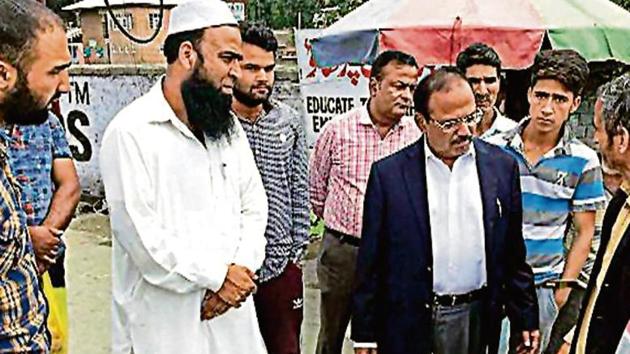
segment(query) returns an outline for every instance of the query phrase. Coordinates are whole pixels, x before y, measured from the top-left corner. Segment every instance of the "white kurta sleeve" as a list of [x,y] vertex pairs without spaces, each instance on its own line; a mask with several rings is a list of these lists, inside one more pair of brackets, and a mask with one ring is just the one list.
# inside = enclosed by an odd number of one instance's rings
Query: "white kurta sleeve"
[[254,158],[243,130],[238,126],[240,128],[234,141],[237,145],[239,165],[239,182],[241,213],[241,232],[239,244],[234,259],[234,263],[240,265],[245,266],[254,272],[260,268],[265,258],[265,253],[266,239],[264,234],[266,228],[268,213],[268,209],[267,198],[260,174],[255,163]]
[[100,154],[100,166],[109,206],[113,237],[129,255],[145,280],[153,285],[178,293],[184,293],[202,289],[210,289],[216,292],[222,286],[227,272],[227,264],[193,249],[190,244],[181,241],[183,237],[177,237],[178,230],[169,229],[162,224],[155,210],[154,191],[155,176],[151,176],[149,168],[136,139],[127,132],[116,128],[104,137]]

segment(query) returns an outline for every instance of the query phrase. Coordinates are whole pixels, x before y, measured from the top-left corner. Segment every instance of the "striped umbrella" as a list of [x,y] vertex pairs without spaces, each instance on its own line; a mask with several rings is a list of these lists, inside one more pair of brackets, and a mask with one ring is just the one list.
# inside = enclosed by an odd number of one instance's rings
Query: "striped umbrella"
[[319,67],[328,67],[345,63],[363,64],[372,62],[380,52],[390,49],[402,50],[415,56],[421,65],[453,64],[458,53],[473,42],[483,42],[495,48],[502,59],[505,68],[520,69],[530,66],[547,37],[552,48],[571,48],[577,50],[589,61],[602,61],[613,59],[630,64],[630,13],[608,0],[375,0],[370,0],[323,31],[322,35],[312,42],[315,61]]

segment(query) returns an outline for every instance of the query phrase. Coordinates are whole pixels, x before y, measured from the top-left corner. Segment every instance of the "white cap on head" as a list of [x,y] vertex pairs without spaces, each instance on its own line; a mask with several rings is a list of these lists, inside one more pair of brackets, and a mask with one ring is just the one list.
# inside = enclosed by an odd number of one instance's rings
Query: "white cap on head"
[[238,25],[238,23],[229,7],[224,1],[218,0],[192,0],[181,3],[171,10],[170,21],[167,35],[169,35],[211,27],[227,25]]

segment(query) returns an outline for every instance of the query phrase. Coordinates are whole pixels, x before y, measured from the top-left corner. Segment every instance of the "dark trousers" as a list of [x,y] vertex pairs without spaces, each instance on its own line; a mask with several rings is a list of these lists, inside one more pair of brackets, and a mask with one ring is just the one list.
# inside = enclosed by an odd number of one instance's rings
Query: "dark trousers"
[[321,294],[320,303],[320,329],[318,337],[316,354],[340,354],[342,349],[344,337],[351,315],[351,307],[352,289],[358,251],[358,247],[343,243],[327,231],[325,231],[321,249],[319,254],[317,272]]
[[302,270],[293,263],[289,263],[283,272],[279,276],[259,285],[254,299],[260,330],[269,354],[300,354],[300,334],[303,317],[303,293]]

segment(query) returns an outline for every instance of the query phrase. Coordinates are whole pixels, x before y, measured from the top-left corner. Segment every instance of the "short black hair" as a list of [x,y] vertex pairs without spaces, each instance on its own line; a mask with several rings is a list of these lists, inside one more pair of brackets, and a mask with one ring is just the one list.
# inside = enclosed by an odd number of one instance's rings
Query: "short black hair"
[[239,26],[243,43],[247,43],[261,48],[268,52],[276,53],[278,49],[278,42],[272,30],[259,23],[252,23],[244,22]]
[[533,88],[539,80],[555,80],[561,83],[576,96],[580,96],[588,78],[589,70],[586,60],[577,52],[571,49],[563,49],[561,50],[544,50],[537,54],[532,68],[531,81],[531,88]]
[[59,16],[45,6],[34,0],[0,0],[0,59],[18,68],[26,69],[33,55],[32,50],[40,33],[56,28],[64,29],[63,22]]
[[497,74],[498,76],[501,71],[501,61],[499,56],[493,48],[483,43],[478,42],[472,44],[458,54],[456,61],[457,68],[464,73],[465,73],[468,67],[475,65],[487,65],[496,68]]
[[456,67],[450,66],[440,68],[423,78],[419,83],[414,93],[414,108],[416,113],[420,113],[427,122],[430,116],[429,111],[429,102],[432,94],[443,90],[448,87],[453,80],[460,79],[467,84],[467,80],[464,74]]
[[606,132],[609,136],[613,136],[619,132],[621,127],[630,131],[630,72],[616,78],[609,83],[605,85],[597,97],[602,101],[602,116]]
[[[187,42],[192,43],[194,49],[199,52],[199,48],[205,29],[200,29],[196,30],[188,31],[169,35],[165,40],[163,50],[165,56],[168,64],[174,63],[177,59],[179,55],[179,50],[182,43]],[[198,53],[201,59],[202,58],[201,54],[202,53]]]
[[416,68],[420,68],[419,67],[414,57],[406,53],[399,51],[389,50],[382,53],[377,57],[372,65],[371,70],[370,79],[380,80],[382,71],[385,66],[392,62],[396,62],[404,65],[408,65]]

